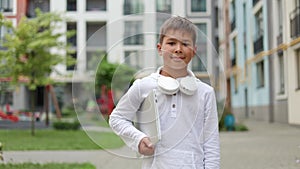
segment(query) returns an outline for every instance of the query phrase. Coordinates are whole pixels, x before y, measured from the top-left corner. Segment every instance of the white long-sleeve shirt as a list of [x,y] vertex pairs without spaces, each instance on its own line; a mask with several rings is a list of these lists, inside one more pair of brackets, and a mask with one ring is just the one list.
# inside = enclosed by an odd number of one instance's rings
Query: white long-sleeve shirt
[[171,95],[167,95],[158,91],[157,80],[160,75],[157,71],[144,78],[136,80],[124,96],[120,99],[118,104],[110,116],[109,123],[114,132],[121,137],[128,146],[138,153],[138,146],[142,138],[148,136],[134,127],[132,122],[135,118],[137,112],[142,102],[153,89],[157,89],[158,109],[160,121],[161,135],[161,140],[155,146],[155,152],[154,156],[145,159],[143,165],[144,169],[205,169],[220,169],[220,152],[219,143],[218,120],[215,95],[212,87],[198,80],[196,81],[198,88],[194,95],[187,95],[179,91],[175,94]]

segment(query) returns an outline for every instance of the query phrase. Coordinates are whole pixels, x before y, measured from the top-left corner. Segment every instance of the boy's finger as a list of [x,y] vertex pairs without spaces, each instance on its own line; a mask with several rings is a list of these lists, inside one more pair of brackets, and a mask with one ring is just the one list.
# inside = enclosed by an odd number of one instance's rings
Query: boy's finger
[[144,142],[147,147],[152,148],[153,146],[153,145],[149,138],[145,138],[147,139],[144,139]]

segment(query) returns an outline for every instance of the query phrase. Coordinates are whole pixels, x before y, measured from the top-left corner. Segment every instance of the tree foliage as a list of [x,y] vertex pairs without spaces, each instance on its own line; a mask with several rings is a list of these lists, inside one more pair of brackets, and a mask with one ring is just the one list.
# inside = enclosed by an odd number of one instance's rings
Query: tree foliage
[[134,78],[134,74],[136,71],[135,69],[125,64],[112,63],[108,62],[106,54],[104,57],[99,65],[97,70],[95,83],[96,89],[97,94],[101,91],[99,91],[103,85],[107,87],[108,89],[119,90],[123,91],[129,84],[133,79]]
[[35,90],[37,86],[42,86],[53,83],[50,77],[50,73],[54,70],[54,66],[61,63],[65,63],[67,65],[71,65],[75,63],[70,55],[72,52],[67,44],[63,39],[71,36],[75,33],[72,31],[58,31],[61,27],[66,18],[62,17],[60,13],[43,13],[37,9],[36,12],[36,17],[31,19],[24,17],[19,22],[18,26],[14,27],[10,21],[6,19],[1,13],[0,16],[0,26],[4,26],[11,31],[5,35],[5,39],[2,43],[2,45],[5,49],[0,52],[0,69],[2,73],[1,77],[10,77],[12,83],[16,84],[20,82],[20,78],[23,78],[23,82],[28,86],[30,90]]

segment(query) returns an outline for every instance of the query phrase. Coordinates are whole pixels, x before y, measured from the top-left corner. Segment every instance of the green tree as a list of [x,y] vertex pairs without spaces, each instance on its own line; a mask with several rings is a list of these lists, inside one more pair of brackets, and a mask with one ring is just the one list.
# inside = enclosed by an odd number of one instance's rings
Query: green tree
[[108,90],[109,89],[117,90],[122,91],[126,90],[126,89],[134,79],[134,75],[136,71],[135,69],[125,64],[112,63],[108,62],[107,57],[107,55],[104,55],[102,60],[98,67],[96,74],[95,83],[96,90],[95,90],[97,94],[99,94],[102,86],[106,86]]
[[[6,35],[2,44],[5,50],[0,51],[0,70],[5,73],[0,76],[11,78],[11,83],[16,86],[22,82],[28,87],[31,92],[31,100],[32,110],[34,113],[34,92],[38,86],[43,86],[55,83],[49,76],[52,71],[54,71],[54,66],[61,63],[65,63],[67,65],[71,65],[75,63],[70,54],[72,53],[68,44],[61,39],[70,37],[74,35],[74,31],[58,31],[61,27],[63,22],[64,22],[68,19],[63,17],[58,13],[43,13],[37,8],[35,18],[30,19],[23,17],[20,21],[17,27],[12,26],[12,23],[1,14],[0,15],[0,26],[3,26],[10,30]],[[34,125],[33,123],[32,131],[32,135],[34,135]],[[23,80],[19,81],[21,77]]]

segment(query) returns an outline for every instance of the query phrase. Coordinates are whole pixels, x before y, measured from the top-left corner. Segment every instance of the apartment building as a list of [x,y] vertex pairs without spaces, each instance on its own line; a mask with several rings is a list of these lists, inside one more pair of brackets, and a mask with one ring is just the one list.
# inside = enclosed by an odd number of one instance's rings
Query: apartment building
[[271,122],[279,122],[293,124],[299,124],[299,117],[297,101],[299,98],[299,66],[298,62],[299,50],[299,0],[290,1],[280,0],[273,1],[261,0],[245,1],[229,0],[220,6],[222,11],[228,10],[228,21],[222,20],[223,25],[230,28],[229,34],[221,30],[223,37],[220,47],[224,52],[226,42],[228,43],[227,60],[230,60],[230,66],[227,70],[227,76],[230,82],[231,109],[238,120],[248,118]]
[[[77,61],[76,65],[68,67],[62,64],[57,65],[56,69],[61,73],[70,77],[62,76],[54,73],[50,76],[57,81],[67,83],[63,86],[55,87],[61,102],[72,102],[72,86],[79,86],[83,83],[92,81],[101,55],[107,53],[109,62],[120,63],[124,63],[130,66],[138,69],[142,69],[158,67],[162,62],[161,58],[157,55],[156,48],[159,28],[163,21],[172,15],[180,15],[188,18],[199,27],[198,49],[197,53],[199,57],[194,57],[190,67],[200,79],[215,86],[219,86],[219,73],[222,69],[220,64],[218,64],[218,55],[216,45],[218,41],[218,24],[216,18],[218,14],[216,9],[217,1],[195,0],[179,1],[181,0],[154,0],[150,1],[136,0],[116,0],[112,1],[102,0],[64,0],[60,1],[50,0],[30,0],[24,1],[18,0],[14,0],[13,9],[23,8],[26,11],[19,15],[25,15],[29,17],[35,17],[34,8],[39,8],[44,12],[63,12],[69,19],[67,23],[64,23],[60,31],[72,30],[76,30],[76,35],[71,38],[65,40],[71,43],[76,52],[73,56]],[[23,92],[14,92],[13,107],[19,109],[28,107],[27,103],[22,103],[21,100],[26,100],[26,87]],[[41,103],[43,102],[43,90],[42,86],[38,91],[38,97]]]
[[[300,96],[300,37],[300,0],[293,0],[291,1],[286,0],[280,1],[283,5],[282,4],[283,18],[283,45],[286,47],[283,47],[283,55],[284,59],[283,63],[286,66],[283,68],[287,81],[284,83],[286,90],[288,98],[288,122],[291,124],[295,124],[300,125],[300,114],[299,110],[300,106],[299,102]],[[281,87],[282,81],[277,79],[277,89]],[[280,56],[278,59],[278,67],[282,66],[281,65]]]

